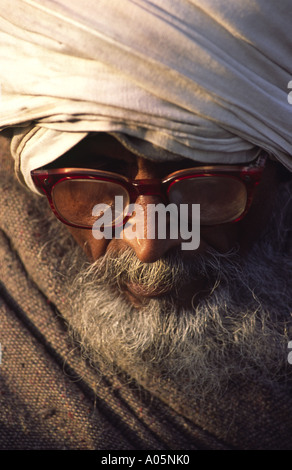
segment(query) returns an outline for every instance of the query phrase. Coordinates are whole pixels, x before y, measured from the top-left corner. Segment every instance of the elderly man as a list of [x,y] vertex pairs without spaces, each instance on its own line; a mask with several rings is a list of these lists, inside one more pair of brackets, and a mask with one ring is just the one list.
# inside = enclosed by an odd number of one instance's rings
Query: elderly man
[[[1,285],[1,374],[0,449],[194,450],[199,449],[292,449],[291,367],[288,347],[292,338],[291,231],[292,108],[288,98],[291,75],[291,8],[286,0],[277,5],[270,0],[229,1],[112,0],[84,1],[2,0],[0,23],[1,130]],[[177,215],[180,230],[173,234],[174,215],[163,211],[169,204]],[[197,204],[200,208],[200,224],[194,219]],[[149,207],[158,209],[154,219]],[[163,237],[157,231],[164,222]],[[200,242],[194,246],[191,239],[198,237]],[[173,208],[187,208],[183,214]]]

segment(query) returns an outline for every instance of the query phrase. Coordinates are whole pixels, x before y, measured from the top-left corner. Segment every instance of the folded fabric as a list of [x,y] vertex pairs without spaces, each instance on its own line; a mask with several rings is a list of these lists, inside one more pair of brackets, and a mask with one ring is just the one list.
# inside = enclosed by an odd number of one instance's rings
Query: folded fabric
[[[175,155],[209,163],[244,163],[253,160],[259,147],[265,149],[292,171],[292,140],[291,135],[292,107],[288,100],[288,85],[292,76],[291,52],[292,48],[291,23],[292,16],[291,3],[287,0],[276,3],[272,0],[238,0],[233,3],[227,0],[181,0],[177,3],[170,0],[82,0],[13,0],[2,0],[0,16],[0,78],[2,93],[0,109],[0,130],[10,126],[14,128],[11,151],[14,158],[17,172],[31,189],[36,191],[30,176],[30,171],[54,160],[75,145],[90,132],[111,132],[128,141],[133,148],[149,157],[168,159]],[[158,152],[156,148],[165,150],[165,154]]]

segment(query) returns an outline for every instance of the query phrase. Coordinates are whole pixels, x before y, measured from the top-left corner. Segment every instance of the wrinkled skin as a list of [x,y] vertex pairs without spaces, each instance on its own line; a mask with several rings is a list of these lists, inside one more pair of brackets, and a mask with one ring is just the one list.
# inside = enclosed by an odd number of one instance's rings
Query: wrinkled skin
[[[138,259],[145,263],[151,263],[156,261],[171,252],[179,250],[183,260],[195,257],[198,252],[203,253],[210,247],[221,253],[225,253],[237,246],[243,257],[258,237],[268,221],[273,207],[273,203],[279,182],[277,166],[274,162],[268,161],[260,183],[257,188],[252,206],[249,212],[242,221],[234,224],[230,223],[207,227],[201,227],[200,247],[196,251],[182,251],[180,248],[182,240],[180,238],[174,239],[166,239],[128,238],[125,231],[123,238],[107,240],[105,239],[97,240],[92,236],[92,231],[67,227],[77,242],[85,251],[91,261],[95,261],[109,251],[117,253],[129,247],[134,251]],[[114,138],[106,134],[102,134],[83,141],[63,158],[70,158],[70,166],[79,165],[93,167],[110,158],[110,167],[106,168],[134,179],[142,179],[162,177],[169,173],[185,167],[198,165],[192,161],[185,159],[176,162],[158,163],[138,157],[125,148]],[[186,284],[182,287],[181,302],[187,301],[203,287],[199,280],[195,285],[189,286],[186,279]],[[128,297],[135,303],[137,299],[137,293],[140,299],[150,295],[138,286],[130,286],[128,290]],[[147,204],[157,204],[162,202],[159,196],[139,196],[136,202],[145,209]],[[145,218],[143,226],[147,226],[147,213],[144,209]]]

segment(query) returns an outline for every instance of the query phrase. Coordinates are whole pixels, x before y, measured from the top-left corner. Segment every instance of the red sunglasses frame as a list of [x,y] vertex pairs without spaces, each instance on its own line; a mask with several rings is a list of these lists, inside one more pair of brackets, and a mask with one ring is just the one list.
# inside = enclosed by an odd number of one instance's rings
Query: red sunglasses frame
[[[129,203],[134,203],[139,195],[159,195],[165,203],[169,202],[167,195],[171,186],[177,182],[186,179],[198,177],[221,176],[239,179],[244,183],[247,191],[247,199],[245,208],[241,215],[229,223],[235,223],[242,219],[246,214],[250,208],[253,199],[255,188],[259,183],[266,163],[267,155],[261,154],[253,164],[249,165],[224,165],[195,167],[179,170],[170,174],[162,179],[142,179],[132,180],[124,176],[115,173],[87,168],[75,168],[39,169],[31,171],[31,177],[36,187],[45,193],[51,208],[53,212],[60,221],[65,224],[76,228],[89,229],[93,228],[72,223],[63,218],[58,212],[55,207],[52,194],[54,187],[62,181],[70,179],[79,179],[98,180],[117,183],[124,187],[128,193],[130,199]],[[125,216],[124,223],[129,216]]]

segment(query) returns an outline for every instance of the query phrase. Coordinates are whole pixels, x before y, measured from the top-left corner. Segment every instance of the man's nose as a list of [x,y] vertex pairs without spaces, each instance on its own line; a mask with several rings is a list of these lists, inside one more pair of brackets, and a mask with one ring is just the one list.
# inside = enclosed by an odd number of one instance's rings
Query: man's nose
[[171,220],[167,214],[160,218],[159,208],[155,211],[155,207],[161,207],[163,212],[164,205],[159,196],[153,195],[143,196],[138,197],[135,203],[135,212],[124,226],[123,235],[124,242],[133,249],[141,262],[147,263],[151,263],[156,261],[164,255],[170,250],[177,247],[181,244],[181,239],[179,233],[176,238],[170,238],[170,226]]

